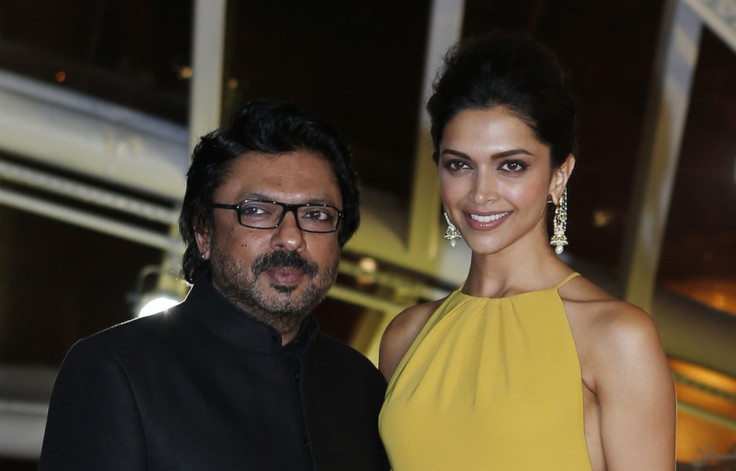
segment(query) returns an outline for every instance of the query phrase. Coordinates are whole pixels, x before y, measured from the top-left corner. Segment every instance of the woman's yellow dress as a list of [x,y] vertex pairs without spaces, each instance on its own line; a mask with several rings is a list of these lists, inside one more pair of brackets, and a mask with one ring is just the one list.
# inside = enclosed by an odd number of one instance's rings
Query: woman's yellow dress
[[591,467],[584,434],[583,385],[577,352],[564,308],[557,289],[578,274],[574,273],[553,288],[501,298],[480,298],[467,295],[458,290],[452,293],[427,322],[398,366],[389,384],[384,405],[379,419],[380,431],[394,471],[466,470],[541,471],[590,471]]

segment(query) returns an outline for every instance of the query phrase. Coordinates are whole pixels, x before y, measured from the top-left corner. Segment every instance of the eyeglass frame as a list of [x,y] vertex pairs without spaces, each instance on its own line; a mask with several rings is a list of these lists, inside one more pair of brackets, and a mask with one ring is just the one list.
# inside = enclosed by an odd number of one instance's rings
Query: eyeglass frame
[[[339,230],[341,220],[345,217],[343,211],[332,205],[324,203],[307,203],[293,204],[261,199],[246,199],[236,204],[210,203],[210,207],[214,208],[235,210],[237,214],[237,218],[239,225],[247,228],[268,230],[279,228],[288,212],[293,213],[297,227],[303,232],[320,234],[333,233]],[[270,227],[256,227],[247,225],[242,222],[240,208],[247,203],[265,203],[278,205],[282,207],[281,213],[275,225]],[[297,210],[303,207],[330,208],[337,211],[337,220],[333,229],[328,231],[315,231],[302,228]]]

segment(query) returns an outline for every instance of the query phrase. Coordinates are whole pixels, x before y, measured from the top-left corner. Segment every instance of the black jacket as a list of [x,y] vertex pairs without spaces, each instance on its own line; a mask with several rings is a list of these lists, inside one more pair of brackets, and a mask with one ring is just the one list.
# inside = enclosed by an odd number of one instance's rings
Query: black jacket
[[64,360],[53,391],[40,462],[40,470],[357,470],[388,470],[386,457],[378,435],[377,420],[386,386],[384,379],[369,361],[353,349],[319,331],[316,321],[309,316],[296,339],[284,347],[276,330],[248,318],[215,290],[208,279],[200,278],[184,302],[165,313],[124,323],[76,343]]

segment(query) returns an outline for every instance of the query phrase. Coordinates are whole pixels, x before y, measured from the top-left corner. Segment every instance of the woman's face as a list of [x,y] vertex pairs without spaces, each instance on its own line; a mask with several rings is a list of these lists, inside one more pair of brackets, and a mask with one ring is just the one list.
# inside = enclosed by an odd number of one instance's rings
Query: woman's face
[[530,127],[503,106],[487,109],[469,109],[461,112],[446,124],[439,150],[439,172],[442,200],[446,211],[474,253],[496,253],[518,242],[524,246],[546,242],[545,210],[549,196],[558,201],[574,162],[572,157],[559,169],[551,169],[549,147],[538,140]]

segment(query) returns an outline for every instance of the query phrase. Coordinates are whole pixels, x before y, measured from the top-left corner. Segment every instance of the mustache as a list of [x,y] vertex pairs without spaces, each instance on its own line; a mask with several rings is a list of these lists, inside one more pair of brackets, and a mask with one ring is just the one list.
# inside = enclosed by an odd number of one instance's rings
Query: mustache
[[311,278],[317,275],[318,271],[318,267],[315,263],[308,260],[295,252],[287,251],[276,251],[259,256],[253,264],[251,269],[255,278],[264,271],[274,268],[291,268],[298,269]]

